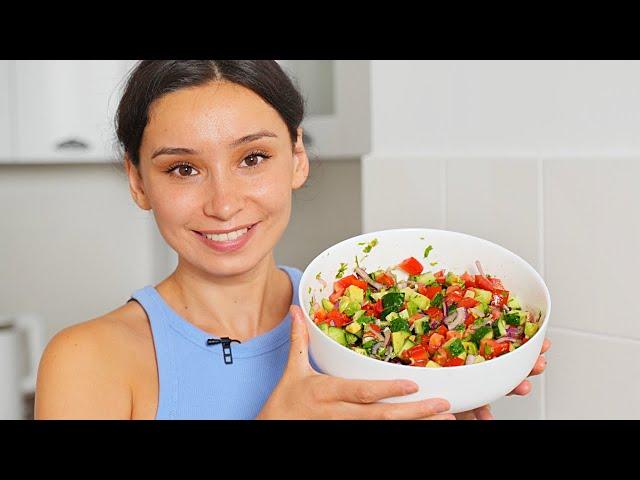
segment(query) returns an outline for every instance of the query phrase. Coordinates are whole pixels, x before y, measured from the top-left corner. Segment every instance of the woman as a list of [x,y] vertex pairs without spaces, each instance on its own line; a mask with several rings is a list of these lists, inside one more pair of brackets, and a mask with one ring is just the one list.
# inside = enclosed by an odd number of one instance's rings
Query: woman
[[[191,419],[232,418],[343,418],[454,419],[446,400],[438,399],[402,404],[382,404],[376,400],[415,392],[416,385],[408,381],[360,381],[335,378],[316,372],[307,357],[307,333],[296,294],[301,271],[274,263],[273,249],[290,219],[292,191],[303,186],[310,168],[302,137],[303,100],[275,61],[143,61],[132,71],[118,109],[115,128],[125,153],[125,164],[133,199],[140,208],[152,211],[163,238],[179,255],[177,270],[155,287],[148,286],[133,293],[131,300],[106,315],[60,331],[47,346],[39,368],[35,413],[36,418]],[[487,406],[458,416],[458,418],[492,418]],[[525,380],[514,392],[526,394],[529,386]],[[540,373],[545,366],[539,363],[532,373]]]

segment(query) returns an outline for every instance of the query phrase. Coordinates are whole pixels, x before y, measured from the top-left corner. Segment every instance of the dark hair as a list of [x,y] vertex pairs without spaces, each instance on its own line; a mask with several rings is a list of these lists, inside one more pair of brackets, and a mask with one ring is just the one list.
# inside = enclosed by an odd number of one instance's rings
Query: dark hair
[[146,60],[138,63],[129,76],[115,116],[115,128],[119,142],[134,165],[139,166],[139,152],[144,130],[148,122],[149,108],[154,101],[166,94],[184,88],[202,85],[212,81],[227,81],[246,87],[257,94],[277,111],[287,126],[294,145],[297,138],[297,129],[301,124],[304,114],[304,102],[301,95],[290,79],[275,60]]

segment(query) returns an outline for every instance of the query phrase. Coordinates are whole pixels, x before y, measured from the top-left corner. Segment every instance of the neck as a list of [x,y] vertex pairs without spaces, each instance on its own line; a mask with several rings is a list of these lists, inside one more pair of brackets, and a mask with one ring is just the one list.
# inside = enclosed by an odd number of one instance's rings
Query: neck
[[277,267],[272,253],[263,259],[254,269],[241,275],[230,277],[213,277],[189,265],[181,259],[174,273],[157,286],[157,290],[169,305],[179,314],[188,321],[206,332],[219,337],[224,336],[245,341],[262,334],[276,327],[287,314],[292,297],[292,287],[287,274]]

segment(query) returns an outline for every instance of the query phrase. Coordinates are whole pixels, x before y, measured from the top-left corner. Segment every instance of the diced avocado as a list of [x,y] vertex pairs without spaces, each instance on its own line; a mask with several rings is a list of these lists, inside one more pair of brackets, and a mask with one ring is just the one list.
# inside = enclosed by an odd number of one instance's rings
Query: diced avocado
[[359,311],[355,312],[352,318],[353,318],[353,320],[357,322],[362,316],[366,313],[365,310],[357,310]]
[[366,350],[362,348],[358,347],[352,347],[352,349],[353,351],[362,355],[368,356]]
[[394,320],[395,319],[399,318],[399,314],[396,312],[390,312],[384,319],[390,322]]
[[502,336],[506,335],[506,325],[505,321],[503,317],[500,317],[496,323],[499,331],[500,336]]
[[405,341],[410,335],[410,333],[405,331],[398,331],[396,332],[392,332],[391,337],[394,352],[397,356],[401,352]]
[[417,334],[422,335],[425,333],[425,323],[428,325],[425,321],[424,318],[419,318],[414,321],[415,331]]
[[535,323],[530,322],[526,322],[525,324],[524,333],[526,338],[531,338],[537,331],[539,327],[539,325]]
[[400,312],[399,313],[399,317],[403,319],[408,320],[410,315],[407,309],[405,309]]
[[430,272],[426,273],[424,273],[416,276],[416,282],[422,284],[426,285],[430,285],[436,282],[434,274]]
[[407,309],[410,317],[411,316],[412,316],[419,312],[420,309],[419,308],[413,301],[409,301],[407,304]]
[[328,335],[336,341],[342,345],[346,347],[347,343],[345,332],[343,329],[335,327],[329,327],[328,331]]
[[355,334],[362,330],[362,324],[361,324],[357,322],[352,322],[345,327],[345,330],[351,334]]
[[425,367],[430,368],[443,368],[439,364],[431,360],[429,360],[425,366]]
[[322,301],[322,306],[324,310],[328,312],[333,310],[334,306],[333,305],[327,298],[323,298]]
[[348,316],[353,316],[356,312],[360,310],[361,305],[357,302],[350,302],[344,310],[344,313]]
[[409,301],[416,293],[414,290],[409,287],[406,287],[400,290],[405,295],[404,299],[405,301]]
[[490,303],[491,301],[492,295],[490,291],[485,290],[477,288],[474,288],[475,295],[474,299],[485,305]]
[[345,293],[349,298],[353,302],[363,303],[364,299],[364,290],[360,288],[355,285],[351,285],[345,289]]
[[476,345],[472,342],[463,341],[462,343],[468,355],[477,355],[477,349]]
[[513,297],[510,297],[507,303],[508,307],[512,309],[521,309],[521,306],[519,298],[515,296],[511,296]]
[[358,340],[358,337],[355,335],[351,333],[346,333],[345,335],[347,343],[351,345],[355,344]]
[[421,294],[417,293],[411,298],[411,302],[415,303],[421,310],[425,310],[430,307],[429,306],[430,303],[429,298]]
[[417,345],[416,344],[407,338],[404,343],[401,349],[401,352],[413,347],[413,346]]
[[344,296],[340,298],[339,303],[338,309],[340,313],[343,313],[344,311],[348,306],[351,303],[349,298]]
[[468,289],[465,293],[464,297],[473,298],[475,297],[475,293],[472,289]]
[[327,323],[322,323],[317,326],[324,332],[322,333],[328,334],[329,326]]

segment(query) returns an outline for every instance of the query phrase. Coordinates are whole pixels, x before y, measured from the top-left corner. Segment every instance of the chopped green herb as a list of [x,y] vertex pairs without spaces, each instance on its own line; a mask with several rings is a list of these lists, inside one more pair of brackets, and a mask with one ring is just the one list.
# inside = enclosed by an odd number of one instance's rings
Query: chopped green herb
[[472,341],[477,344],[479,344],[483,337],[493,330],[492,329],[492,328],[488,326],[483,326],[479,328],[471,335],[471,341]]
[[[363,253],[369,253],[373,247],[374,247],[378,244],[378,240],[377,239],[373,239],[367,244],[363,250]],[[365,242],[359,242],[358,245],[365,245]]]
[[389,308],[393,308],[399,310],[404,302],[404,292],[390,292],[382,297],[382,304],[385,309]]
[[318,272],[315,277],[317,280],[320,280],[321,276],[321,272]]
[[308,294],[310,294],[312,290],[312,289],[310,286],[308,289]]
[[337,273],[335,278],[341,278],[344,274],[348,266],[346,263],[341,262],[340,265],[340,267]]
[[429,304],[433,307],[440,308],[442,305],[444,297],[441,293],[437,293],[433,298]]
[[358,258],[356,254],[355,259],[355,264],[357,268],[360,268],[358,261]]
[[520,325],[520,317],[521,316],[516,313],[510,313],[504,315],[505,321],[508,325],[516,326],[516,327]]
[[409,324],[407,320],[399,317],[391,321],[389,326],[392,332],[401,331],[410,331]]
[[370,316],[362,315],[356,320],[358,323],[365,324],[373,323],[375,320],[375,318]]
[[430,265],[433,266],[437,265],[439,263],[436,261],[432,262],[430,262]]
[[430,245],[426,247],[424,251],[424,258],[427,258],[430,252],[433,248],[432,245]]

